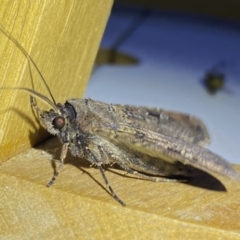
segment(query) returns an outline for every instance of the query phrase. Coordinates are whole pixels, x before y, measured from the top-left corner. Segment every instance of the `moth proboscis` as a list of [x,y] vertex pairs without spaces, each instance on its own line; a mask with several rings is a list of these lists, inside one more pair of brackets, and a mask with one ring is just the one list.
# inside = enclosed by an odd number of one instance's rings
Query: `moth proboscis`
[[[209,136],[205,126],[198,118],[190,115],[155,108],[139,107],[125,105],[109,104],[89,99],[71,99],[66,101],[65,104],[56,103],[50,90],[40,71],[28,53],[13,36],[1,27],[0,29],[22,52],[33,65],[40,76],[49,94],[51,99],[32,89],[26,88],[1,88],[5,89],[23,90],[29,93],[31,97],[31,103],[34,109],[38,112],[41,122],[50,133],[59,137],[63,145],[58,168],[53,177],[47,186],[51,186],[54,182],[62,169],[68,149],[75,156],[88,160],[91,165],[95,165],[99,170],[110,192],[114,199],[124,206],[126,205],[115,193],[110,185],[102,166],[116,163],[127,172],[135,175],[143,179],[166,182],[179,181],[176,179],[166,178],[170,176],[192,176],[191,167],[198,168],[211,174],[215,172],[226,176],[230,178],[240,180],[240,176],[225,159],[203,147],[209,143]],[[36,98],[40,99],[51,107],[51,110],[45,111],[39,108],[36,103]]]

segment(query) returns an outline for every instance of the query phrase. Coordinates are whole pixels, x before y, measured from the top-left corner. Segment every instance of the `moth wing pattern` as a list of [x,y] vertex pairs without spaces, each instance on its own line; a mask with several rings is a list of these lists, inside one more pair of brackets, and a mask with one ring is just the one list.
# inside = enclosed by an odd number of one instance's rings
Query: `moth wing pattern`
[[116,113],[125,113],[125,117],[130,125],[143,128],[161,134],[179,139],[184,141],[202,146],[210,145],[210,137],[206,127],[202,121],[194,116],[177,112],[164,110],[165,109],[154,108],[140,107],[125,105],[113,105]]

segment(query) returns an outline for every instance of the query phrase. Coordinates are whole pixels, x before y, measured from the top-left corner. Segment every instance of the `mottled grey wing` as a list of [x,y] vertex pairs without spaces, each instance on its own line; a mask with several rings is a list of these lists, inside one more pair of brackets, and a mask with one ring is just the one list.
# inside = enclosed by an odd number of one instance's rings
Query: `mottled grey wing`
[[97,134],[109,141],[110,141],[118,147],[130,152],[136,152],[141,154],[150,156],[154,158],[159,158],[159,161],[163,160],[168,162],[174,164],[178,161],[184,164],[190,165],[203,170],[210,173],[216,172],[234,179],[240,180],[240,175],[233,169],[229,163],[219,156],[204,148],[200,146],[194,144],[188,143],[182,140],[160,134],[146,129],[138,128],[133,128],[126,124],[119,124],[117,128],[112,129],[108,126],[107,128],[97,131]]
[[[127,119],[127,123],[134,127],[150,130],[154,132],[158,133],[188,142],[188,143],[197,144],[201,146],[207,146],[210,142],[210,138],[207,130],[205,126],[201,120],[193,116],[181,113],[169,111],[162,109],[141,107],[137,107],[125,105],[113,105],[116,114],[124,114],[124,118],[120,121],[124,122]],[[117,119],[121,119],[120,115]]]

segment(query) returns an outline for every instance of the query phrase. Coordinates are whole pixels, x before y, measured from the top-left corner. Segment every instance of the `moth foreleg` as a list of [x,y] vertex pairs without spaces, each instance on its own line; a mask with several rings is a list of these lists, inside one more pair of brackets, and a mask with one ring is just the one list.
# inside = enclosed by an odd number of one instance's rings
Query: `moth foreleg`
[[65,159],[67,154],[69,143],[64,143],[62,149],[60,159],[60,164],[57,169],[55,173],[54,174],[53,178],[51,180],[47,185],[47,187],[49,187],[53,184],[54,184],[55,181],[63,167],[64,163],[64,159]]
[[127,205],[116,195],[116,194],[112,188],[106,176],[102,167],[102,164],[92,152],[87,148],[87,152],[93,161],[93,163],[95,163],[101,173],[106,185],[107,185],[108,188],[111,193],[112,197],[118,202],[122,205],[125,206]]

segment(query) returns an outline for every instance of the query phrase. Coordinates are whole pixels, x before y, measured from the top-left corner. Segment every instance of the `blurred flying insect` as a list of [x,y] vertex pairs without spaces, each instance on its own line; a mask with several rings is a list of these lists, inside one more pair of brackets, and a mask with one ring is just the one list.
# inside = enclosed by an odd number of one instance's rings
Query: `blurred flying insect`
[[223,72],[225,66],[224,62],[220,62],[219,64],[214,67],[209,71],[206,72],[203,82],[205,87],[210,94],[214,94],[218,92],[220,90],[224,88],[225,84],[225,80],[226,80],[225,76],[224,71]]

